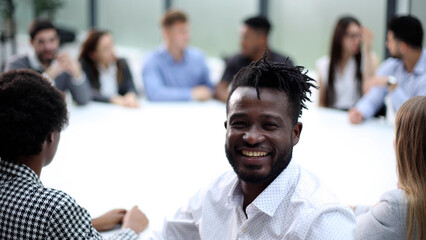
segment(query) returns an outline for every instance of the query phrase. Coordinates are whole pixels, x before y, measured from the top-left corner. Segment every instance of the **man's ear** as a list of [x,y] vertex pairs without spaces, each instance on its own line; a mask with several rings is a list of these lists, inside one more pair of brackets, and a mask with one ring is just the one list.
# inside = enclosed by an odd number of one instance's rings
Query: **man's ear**
[[293,146],[295,146],[298,142],[299,141],[303,126],[304,125],[300,122],[296,123],[293,127],[292,138],[293,142]]
[[401,40],[399,46],[400,44],[400,52],[404,54],[407,52],[408,48],[408,44],[402,41]]
[[227,128],[227,121],[224,121],[224,126],[226,130]]
[[54,137],[54,133],[52,132],[50,133],[49,134],[47,137],[46,141],[50,143],[51,143],[55,140]]

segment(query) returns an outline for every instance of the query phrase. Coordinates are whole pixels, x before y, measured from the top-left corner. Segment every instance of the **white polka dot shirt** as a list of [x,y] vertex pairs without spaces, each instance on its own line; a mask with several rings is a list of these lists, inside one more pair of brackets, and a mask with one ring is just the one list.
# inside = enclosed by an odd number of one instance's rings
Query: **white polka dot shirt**
[[286,169],[246,208],[247,217],[243,210],[243,198],[241,184],[234,172],[230,171],[221,176],[208,188],[197,193],[186,206],[178,210],[174,217],[166,219],[161,233],[154,233],[151,239],[267,239],[325,239],[329,240],[336,239],[354,239],[356,225],[355,216],[350,208],[338,203],[337,199],[327,189],[322,186],[317,178],[311,173],[302,169],[296,164],[290,163]]

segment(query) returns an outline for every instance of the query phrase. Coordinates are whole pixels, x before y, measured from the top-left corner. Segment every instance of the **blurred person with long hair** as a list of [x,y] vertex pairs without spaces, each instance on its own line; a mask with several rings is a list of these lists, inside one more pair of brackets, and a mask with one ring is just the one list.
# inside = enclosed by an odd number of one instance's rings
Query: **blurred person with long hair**
[[125,59],[116,57],[114,51],[114,42],[113,37],[109,32],[93,30],[88,34],[87,38],[83,44],[79,59],[83,69],[88,79],[91,86],[93,98],[94,101],[107,102],[127,107],[139,107],[136,89],[133,82],[133,78],[129,67]]
[[331,52],[329,56],[325,56],[316,61],[316,69],[320,86],[319,106],[347,110],[355,105],[363,93],[361,88],[366,80],[374,75],[378,62],[376,55],[371,50],[373,39],[373,34],[369,29],[362,27],[359,21],[353,17],[346,16],[339,19],[334,30],[331,47]]
[[356,239],[369,239],[373,237],[375,239],[426,239],[426,123],[426,96],[417,96],[405,102],[399,109],[396,117],[394,146],[396,154],[398,182],[398,189],[387,192],[383,194],[379,202],[373,208],[355,207],[354,211],[357,216],[357,222]]

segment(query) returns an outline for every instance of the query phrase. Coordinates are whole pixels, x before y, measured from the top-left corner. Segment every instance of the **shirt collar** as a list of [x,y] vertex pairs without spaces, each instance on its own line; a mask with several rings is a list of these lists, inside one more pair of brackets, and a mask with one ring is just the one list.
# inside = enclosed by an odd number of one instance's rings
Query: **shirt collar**
[[42,185],[41,181],[35,172],[27,166],[23,164],[10,162],[5,160],[0,160],[0,172],[3,172],[11,175],[14,176],[29,180],[37,184],[38,184]]
[[173,57],[168,50],[165,44],[160,47],[160,52],[166,56],[167,61],[171,62],[172,63],[184,63],[187,58],[188,52],[188,48],[185,48],[183,52],[183,54],[182,61],[178,62],[175,61]]
[[117,66],[116,62],[112,62],[106,67],[102,64],[98,63],[96,64],[99,70],[99,72],[103,72],[114,71],[116,70],[116,66]]
[[[284,198],[290,198],[291,196],[290,190],[295,188],[295,185],[299,177],[300,170],[298,166],[290,161],[289,165],[280,173],[274,181],[270,183],[266,189],[249,205],[253,205],[261,211],[272,217],[278,207],[283,201]],[[243,196],[242,192],[241,183],[237,177],[228,195],[228,204],[232,203],[237,206],[242,205],[243,201]]]
[[419,59],[416,64],[413,70],[413,73],[417,75],[421,75],[425,73],[426,71],[426,49],[422,49],[422,52]]

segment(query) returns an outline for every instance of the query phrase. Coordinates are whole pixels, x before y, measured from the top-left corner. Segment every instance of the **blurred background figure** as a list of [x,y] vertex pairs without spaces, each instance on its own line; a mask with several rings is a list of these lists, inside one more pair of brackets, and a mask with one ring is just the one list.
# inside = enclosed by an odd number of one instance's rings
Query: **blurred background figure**
[[94,30],[89,33],[86,40],[83,44],[79,59],[83,69],[91,86],[93,98],[94,101],[107,102],[127,107],[137,108],[139,105],[137,94],[134,84],[132,75],[126,60],[122,58],[116,58],[114,51],[114,42],[113,37],[109,32],[103,31],[98,31]]
[[41,19],[36,19],[31,24],[28,31],[30,36],[30,43],[32,47],[32,50],[26,54],[13,56],[6,64],[5,71],[17,69],[31,69],[36,71],[51,80],[54,85],[60,90],[65,92],[68,91],[70,92],[74,101],[79,105],[83,105],[89,102],[91,98],[90,87],[83,72],[79,63],[70,57],[69,53],[63,52],[58,52],[60,41],[57,30],[49,20]]
[[213,85],[210,80],[209,71],[204,55],[200,50],[188,47],[190,35],[188,19],[185,13],[177,10],[168,10],[161,20],[164,41],[164,45],[160,47],[147,58],[142,75],[146,96],[150,101],[186,101],[193,100],[204,101],[212,98],[213,94]]
[[216,87],[215,92],[215,98],[223,102],[226,102],[228,95],[228,89],[231,81],[236,73],[242,68],[249,65],[253,61],[259,60],[263,55],[266,49],[267,53],[267,59],[271,62],[278,62],[282,63],[284,62],[290,66],[294,66],[292,60],[286,56],[280,54],[270,49],[268,43],[268,35],[272,27],[269,21],[265,17],[259,16],[246,19],[240,29],[240,53],[235,55],[226,61],[226,67],[221,80]]
[[368,81],[366,88],[367,94],[365,94],[349,112],[349,119],[351,123],[358,124],[375,115],[385,104],[386,108],[386,115],[389,122],[393,122],[394,114],[405,101],[415,96],[426,96],[426,49],[422,47],[423,39],[423,30],[421,22],[412,14],[407,16],[395,16],[388,22],[387,40],[386,45],[391,56],[381,64],[377,72],[373,78]]
[[357,217],[356,239],[426,239],[426,140],[426,96],[417,96],[405,102],[400,108],[397,113],[395,125],[395,137],[394,144],[397,162],[398,188],[383,194],[379,202],[373,207],[358,206],[353,209]]
[[350,16],[346,16],[339,19],[337,23],[333,34],[330,55],[320,58],[316,63],[317,77],[320,85],[319,106],[347,110],[355,105],[363,93],[362,88],[366,81],[373,76],[378,64],[378,60],[376,56],[372,51],[373,34],[370,30],[362,26],[358,20]]

